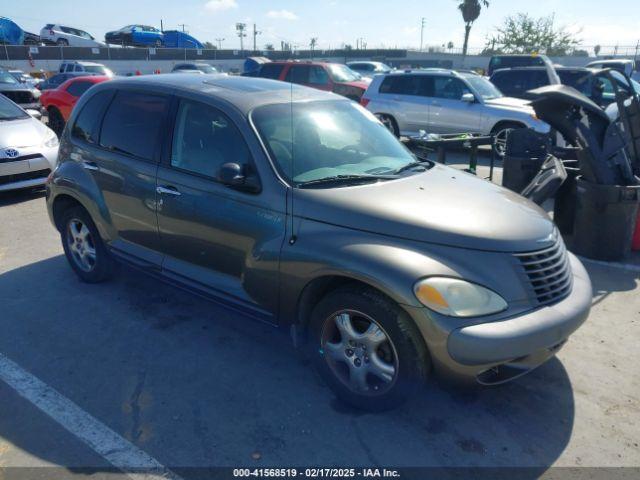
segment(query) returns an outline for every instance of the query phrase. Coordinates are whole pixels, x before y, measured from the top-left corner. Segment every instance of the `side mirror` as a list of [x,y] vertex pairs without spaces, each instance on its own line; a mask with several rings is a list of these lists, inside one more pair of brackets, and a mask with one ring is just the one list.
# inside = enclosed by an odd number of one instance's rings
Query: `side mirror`
[[461,98],[462,101],[465,102],[470,103],[474,103],[476,99],[475,98],[474,94],[470,93],[464,93]]
[[40,120],[42,115],[41,114],[38,110],[32,109],[27,109],[26,112],[32,117],[38,120]]
[[246,167],[244,168],[240,164],[232,162],[221,165],[218,176],[220,182],[229,187],[254,193],[260,192],[260,183],[255,175],[247,175],[245,172]]

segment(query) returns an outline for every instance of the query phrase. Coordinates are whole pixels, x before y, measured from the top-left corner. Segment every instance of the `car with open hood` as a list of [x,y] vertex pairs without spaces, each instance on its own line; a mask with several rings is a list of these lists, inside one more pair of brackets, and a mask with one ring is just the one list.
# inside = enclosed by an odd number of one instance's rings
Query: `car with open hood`
[[517,378],[551,358],[586,319],[591,305],[591,282],[580,261],[567,250],[550,217],[535,204],[510,191],[469,174],[413,156],[376,117],[358,104],[331,93],[260,78],[167,74],[108,81],[95,86],[80,99],[61,138],[59,163],[47,184],[47,206],[72,269],[86,283],[108,280],[116,259],[205,296],[237,313],[290,331],[297,344],[306,347],[320,373],[340,399],[370,410],[389,408],[416,393],[431,372],[476,384],[498,384]]

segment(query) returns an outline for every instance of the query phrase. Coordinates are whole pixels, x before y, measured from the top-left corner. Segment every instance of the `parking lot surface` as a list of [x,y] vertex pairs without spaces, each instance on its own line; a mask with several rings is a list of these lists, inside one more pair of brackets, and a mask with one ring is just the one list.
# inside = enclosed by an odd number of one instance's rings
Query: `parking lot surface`
[[[536,477],[552,466],[640,467],[640,348],[640,272],[585,262],[594,284],[593,311],[587,323],[573,335],[557,357],[517,382],[494,388],[462,391],[431,381],[420,394],[399,409],[381,414],[361,413],[339,403],[310,368],[302,352],[294,350],[287,335],[122,266],[113,281],[97,285],[82,284],[67,265],[58,236],[47,217],[43,193],[20,193],[0,195],[0,354],[77,406],[87,416],[169,468],[220,466],[531,466],[530,477]],[[109,469],[109,462],[69,429],[4,382],[0,380],[0,467],[33,467],[56,465],[68,468],[90,467],[98,473]]]

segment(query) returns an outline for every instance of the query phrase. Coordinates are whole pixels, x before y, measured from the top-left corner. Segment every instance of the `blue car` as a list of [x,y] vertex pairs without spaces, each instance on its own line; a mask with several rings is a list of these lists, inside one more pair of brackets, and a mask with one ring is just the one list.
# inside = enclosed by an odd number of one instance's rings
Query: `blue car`
[[164,47],[171,48],[186,48],[205,49],[204,45],[194,37],[186,33],[180,31],[174,30],[166,31],[165,29],[164,34]]
[[22,45],[24,41],[24,32],[18,25],[8,18],[0,16],[0,44],[17,45]]
[[118,30],[105,33],[105,39],[106,43],[127,46],[154,47],[160,47],[164,46],[164,35],[160,30],[152,26],[138,25],[130,25]]

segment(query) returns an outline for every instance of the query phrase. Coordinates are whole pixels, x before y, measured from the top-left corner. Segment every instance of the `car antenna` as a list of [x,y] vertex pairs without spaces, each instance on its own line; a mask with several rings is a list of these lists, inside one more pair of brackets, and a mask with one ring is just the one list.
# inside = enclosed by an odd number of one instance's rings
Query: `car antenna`
[[291,170],[290,174],[291,184],[291,191],[290,232],[289,244],[291,245],[295,244],[297,237],[294,231],[294,197],[295,187],[293,178],[294,178],[295,149],[295,145],[293,127],[293,83],[290,83],[290,123],[291,145],[292,145],[291,152]]

